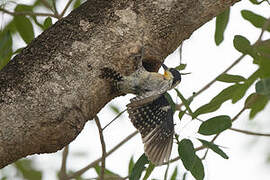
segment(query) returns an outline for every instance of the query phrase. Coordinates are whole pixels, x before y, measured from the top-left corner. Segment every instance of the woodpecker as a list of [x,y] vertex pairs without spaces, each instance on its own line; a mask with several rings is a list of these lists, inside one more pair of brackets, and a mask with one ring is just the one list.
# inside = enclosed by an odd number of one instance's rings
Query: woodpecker
[[151,162],[156,165],[160,165],[169,160],[172,148],[174,131],[173,115],[173,111],[165,95],[166,92],[179,84],[181,80],[181,76],[180,72],[173,68],[168,68],[165,64],[161,64],[164,69],[164,74],[153,72],[149,72],[142,66],[142,62],[139,62],[137,70],[129,76],[124,76],[110,68],[105,68],[101,69],[101,78],[109,80],[113,82],[114,89],[115,89],[121,93],[126,94],[131,93],[136,95],[136,97],[132,98],[127,106],[127,110],[132,123],[140,133],[144,144],[144,150],[146,155]]

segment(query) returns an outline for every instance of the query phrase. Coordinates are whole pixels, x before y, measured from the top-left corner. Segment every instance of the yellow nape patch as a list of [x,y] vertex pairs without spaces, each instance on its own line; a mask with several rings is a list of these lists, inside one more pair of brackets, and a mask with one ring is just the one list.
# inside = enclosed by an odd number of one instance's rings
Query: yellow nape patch
[[164,75],[165,79],[169,80],[172,79],[172,74],[168,71],[164,71]]

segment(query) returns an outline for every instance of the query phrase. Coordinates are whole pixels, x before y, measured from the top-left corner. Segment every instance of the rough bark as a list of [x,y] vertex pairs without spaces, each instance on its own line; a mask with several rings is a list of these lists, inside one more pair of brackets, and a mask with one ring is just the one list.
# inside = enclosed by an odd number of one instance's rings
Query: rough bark
[[134,62],[131,55],[139,52],[142,43],[141,39],[144,33],[144,47],[145,51],[144,64],[150,70],[157,70],[164,58],[175,50],[183,40],[188,38],[196,29],[239,0],[142,0],[89,0],[64,18],[59,21],[35,39],[0,72],[0,168],[28,155],[39,153],[49,153],[59,150],[76,138],[83,128],[85,123],[96,115],[102,107],[117,95],[111,93],[109,83],[99,78],[99,68],[106,66],[111,67],[124,74],[130,74],[134,69]]

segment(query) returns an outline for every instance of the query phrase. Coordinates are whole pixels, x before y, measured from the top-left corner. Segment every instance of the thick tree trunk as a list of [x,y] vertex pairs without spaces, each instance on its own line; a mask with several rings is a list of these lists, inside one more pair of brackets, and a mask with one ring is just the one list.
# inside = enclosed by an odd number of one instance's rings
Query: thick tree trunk
[[125,75],[131,73],[134,69],[131,55],[140,51],[143,36],[145,53],[144,60],[146,66],[151,70],[157,70],[164,58],[175,50],[183,40],[188,38],[196,29],[239,0],[154,0],[89,0],[41,34],[7,65],[0,73],[0,168],[30,154],[54,152],[61,149],[75,139],[82,129],[87,121],[93,118],[106,103],[117,95],[110,93],[110,84],[99,78],[99,68],[106,66],[112,67]]

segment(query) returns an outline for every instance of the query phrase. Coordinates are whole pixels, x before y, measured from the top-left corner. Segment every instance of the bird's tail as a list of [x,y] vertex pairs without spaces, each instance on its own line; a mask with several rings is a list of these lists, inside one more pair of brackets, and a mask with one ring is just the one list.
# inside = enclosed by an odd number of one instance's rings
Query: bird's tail
[[112,69],[107,67],[100,69],[101,73],[99,77],[103,79],[109,80],[111,84],[111,92],[114,93],[119,93],[118,83],[122,81],[123,81],[123,76],[119,73]]
[[123,76],[119,73],[112,69],[107,67],[100,69],[101,71],[100,78],[109,80],[113,81],[118,82],[123,80]]

